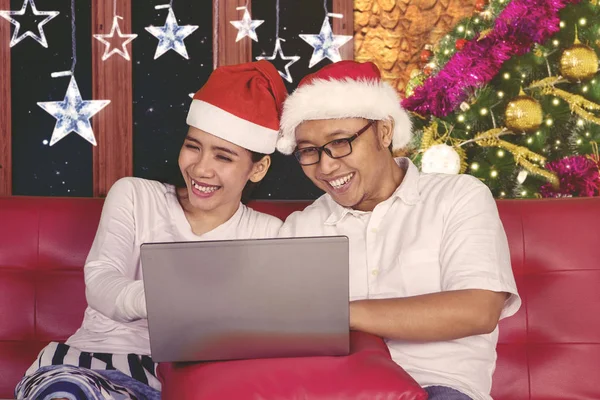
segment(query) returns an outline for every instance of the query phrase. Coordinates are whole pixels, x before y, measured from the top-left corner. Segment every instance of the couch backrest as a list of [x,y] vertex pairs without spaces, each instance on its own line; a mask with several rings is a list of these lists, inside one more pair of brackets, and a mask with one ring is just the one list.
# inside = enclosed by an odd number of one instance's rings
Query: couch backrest
[[[600,387],[596,384],[598,360],[600,356],[600,266],[596,246],[600,246],[600,230],[595,226],[600,220],[600,198],[590,199],[535,200],[525,201],[498,201],[498,207],[509,239],[513,268],[524,305],[517,315],[501,322],[497,370],[494,377],[493,395],[496,400],[541,399],[600,399]],[[99,199],[0,197],[0,398],[11,397],[14,386],[45,344],[52,340],[64,340],[79,327],[86,304],[82,268],[95,234],[103,201]],[[284,218],[292,211],[304,208],[309,202],[272,201],[251,203],[252,208]]]
[[492,393],[495,400],[530,399],[583,400],[600,399],[600,393],[598,361],[600,357],[600,231],[600,198],[573,198],[569,199],[517,200],[498,201],[498,208],[509,240],[512,264],[523,306],[516,315],[501,322],[497,364]]

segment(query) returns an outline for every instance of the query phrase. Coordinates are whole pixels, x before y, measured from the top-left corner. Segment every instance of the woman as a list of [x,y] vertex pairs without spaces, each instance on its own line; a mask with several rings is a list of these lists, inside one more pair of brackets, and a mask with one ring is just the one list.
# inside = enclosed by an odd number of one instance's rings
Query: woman
[[88,305],[81,328],[63,344],[51,343],[43,350],[16,389],[17,399],[160,399],[160,384],[156,378],[156,365],[151,361],[140,259],[140,245],[144,243],[275,237],[281,224],[280,219],[251,210],[240,203],[244,189],[260,181],[270,168],[270,154],[275,150],[281,105],[287,94],[283,81],[274,67],[266,61],[218,68],[194,97],[187,119],[189,129],[179,155],[179,167],[186,186],[178,188],[158,182],[136,178],[123,178],[113,185],[105,201],[97,233],[84,269]]

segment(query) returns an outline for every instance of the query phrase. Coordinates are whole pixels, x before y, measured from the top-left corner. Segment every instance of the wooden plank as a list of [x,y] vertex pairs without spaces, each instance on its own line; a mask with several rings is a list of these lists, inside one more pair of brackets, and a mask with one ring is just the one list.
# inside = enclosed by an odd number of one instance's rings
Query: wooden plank
[[[93,128],[97,143],[93,150],[93,196],[105,197],[112,185],[119,179],[133,174],[133,142],[132,63],[116,53],[103,62],[102,57],[105,50],[105,45],[92,37],[93,98],[100,100],[108,99],[112,102],[93,118]],[[92,34],[109,33],[113,22],[113,0],[92,0]],[[122,33],[132,33],[131,14],[131,0],[120,0],[117,4],[117,14],[123,18],[119,22]],[[132,59],[132,43],[127,46]]]
[[[11,79],[10,42],[11,24],[3,19],[0,23],[0,72],[0,112],[0,196],[7,196],[12,194],[12,144],[11,137],[12,133],[11,124]],[[11,9],[10,4],[10,0],[0,0],[0,9],[5,10]]]
[[[333,22],[332,30],[334,34],[354,36],[354,17],[353,0],[332,0],[333,4],[333,13],[338,13],[343,15],[343,18],[332,18]],[[340,54],[343,60],[354,60],[354,41],[353,39],[340,48]]]
[[[229,22],[239,20],[243,17],[243,10],[236,10],[236,7],[246,6],[246,0],[214,0],[213,5],[214,28],[213,47],[213,56],[215,66],[229,65],[243,63],[252,61],[252,40],[247,36],[238,42],[235,41],[238,30]],[[248,1],[248,10],[251,11],[251,1]]]

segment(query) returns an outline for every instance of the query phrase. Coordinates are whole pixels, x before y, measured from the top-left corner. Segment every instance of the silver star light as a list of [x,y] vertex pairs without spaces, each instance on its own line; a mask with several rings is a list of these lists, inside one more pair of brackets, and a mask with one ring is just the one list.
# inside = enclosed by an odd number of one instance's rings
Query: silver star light
[[339,48],[353,38],[349,35],[333,35],[328,16],[326,16],[320,31],[318,35],[301,34],[298,36],[314,48],[312,56],[309,63],[309,68],[311,68],[320,61],[326,58],[330,59],[333,62],[341,61],[341,57],[339,52]]
[[[102,60],[104,61],[113,55],[117,54],[129,61],[130,57],[126,46],[135,39],[139,35],[135,34],[122,34],[118,21],[118,20],[123,18],[119,16],[114,16],[113,23],[109,34],[94,34],[93,36],[102,43],[106,45]],[[115,32],[121,41],[120,46],[115,46],[111,51],[111,42],[105,39],[115,39]]]
[[56,124],[49,144],[52,146],[73,131],[78,134],[93,145],[97,145],[89,119],[110,103],[110,100],[97,100],[83,101],[74,76],[72,76],[63,101],[58,101],[38,102],[37,104],[56,119]]
[[269,57],[265,56],[257,56],[256,59],[259,60],[265,60],[272,61],[278,57],[285,61],[290,61],[284,66],[285,73],[278,71],[282,78],[286,79],[286,80],[292,84],[293,80],[290,73],[289,68],[292,65],[296,62],[300,60],[300,56],[284,56],[282,51],[280,42],[286,40],[277,37],[275,44],[275,48],[272,56]]
[[164,26],[160,27],[151,26],[144,28],[159,40],[155,54],[154,59],[156,59],[165,53],[170,50],[174,50],[186,59],[189,59],[188,53],[184,43],[184,39],[196,30],[199,26],[191,25],[186,25],[178,26],[173,10],[169,6],[169,12]]
[[[10,43],[10,47],[12,47],[20,42],[27,37],[31,37],[44,47],[48,49],[48,43],[43,28],[44,25],[60,13],[57,11],[38,11],[34,2],[34,0],[24,0],[24,3],[19,11],[0,10],[0,15],[15,26],[13,34]],[[19,36],[20,26],[22,24],[11,16],[23,16],[27,10],[27,5],[30,5],[34,16],[43,16],[47,17],[38,23],[39,36],[29,30]]]
[[252,20],[248,11],[246,7],[241,7],[245,10],[242,19],[238,21],[229,21],[237,30],[238,28],[238,33],[236,38],[236,42],[247,36],[258,43],[257,35],[255,31],[257,27],[264,23],[264,20]]

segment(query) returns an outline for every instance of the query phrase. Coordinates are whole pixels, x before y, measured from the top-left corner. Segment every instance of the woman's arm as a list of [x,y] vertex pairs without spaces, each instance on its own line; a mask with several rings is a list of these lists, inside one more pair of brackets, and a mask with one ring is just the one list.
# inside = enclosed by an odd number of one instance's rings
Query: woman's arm
[[98,229],[84,269],[86,288],[86,297],[89,306],[111,319],[122,322],[127,322],[146,317],[143,281],[134,279],[134,269],[138,262],[134,249],[135,243],[134,193],[135,189],[131,179],[125,178],[115,183],[109,192],[105,201]]

